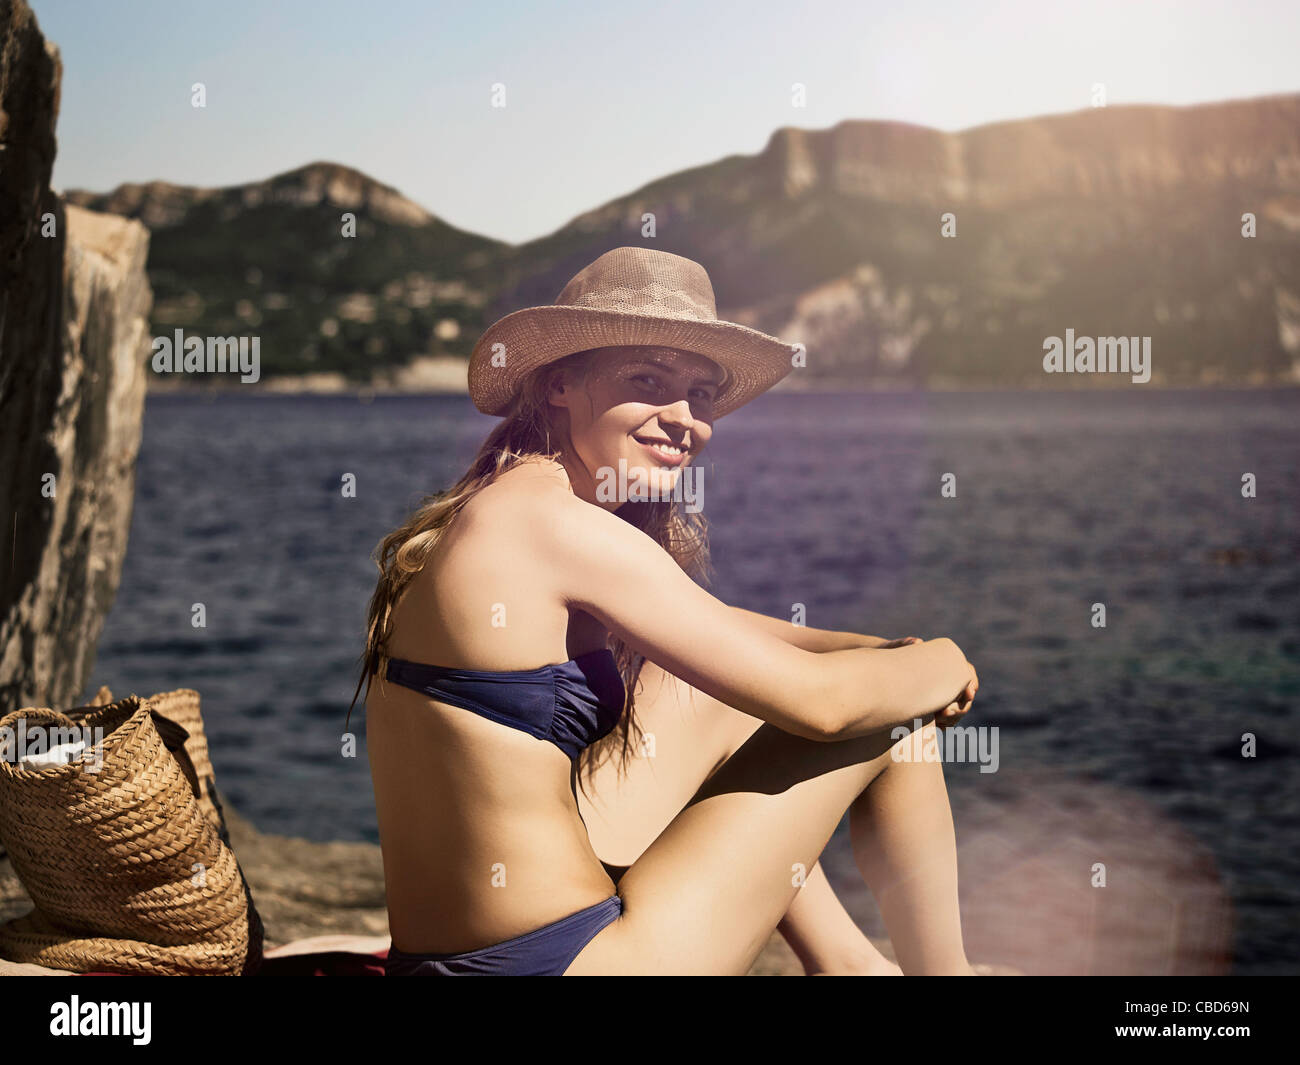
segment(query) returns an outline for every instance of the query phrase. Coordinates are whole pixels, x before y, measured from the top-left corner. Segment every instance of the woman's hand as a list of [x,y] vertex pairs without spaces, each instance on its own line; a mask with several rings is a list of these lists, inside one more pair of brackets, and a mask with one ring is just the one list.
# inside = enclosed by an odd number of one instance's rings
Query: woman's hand
[[913,636],[910,637],[880,642],[874,645],[874,649],[886,649],[902,647],[912,643],[924,642],[921,638]]
[[[969,710],[978,687],[978,678],[973,666],[968,663],[970,667],[971,679],[955,701],[951,703],[936,715],[935,720],[936,727],[946,728],[960,720]],[[920,637],[912,636],[889,641],[877,645],[877,649],[884,649],[902,647],[914,643],[924,642]]]

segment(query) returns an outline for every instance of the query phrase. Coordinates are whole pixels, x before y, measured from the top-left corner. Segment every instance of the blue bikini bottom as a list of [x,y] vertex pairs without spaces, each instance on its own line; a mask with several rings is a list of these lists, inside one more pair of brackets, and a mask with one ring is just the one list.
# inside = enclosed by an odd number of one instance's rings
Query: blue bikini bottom
[[616,895],[599,903],[510,940],[468,952],[453,954],[411,954],[391,946],[384,966],[386,976],[409,975],[563,975],[576,957],[597,934],[622,914],[622,899]]

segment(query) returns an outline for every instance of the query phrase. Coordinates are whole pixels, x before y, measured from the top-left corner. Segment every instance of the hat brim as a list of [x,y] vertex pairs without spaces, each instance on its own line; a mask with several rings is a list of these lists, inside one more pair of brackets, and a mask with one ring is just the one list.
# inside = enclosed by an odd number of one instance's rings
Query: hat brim
[[[713,360],[726,370],[729,377],[714,405],[712,415],[716,419],[742,406],[783,379],[792,370],[795,346],[741,324],[724,321],[703,321],[582,307],[547,305],[521,309],[503,317],[487,329],[474,347],[468,370],[469,395],[481,413],[505,416],[521,380],[534,369],[573,353],[601,346],[652,345],[691,351]],[[503,345],[504,365],[493,365],[492,354],[497,344]]]

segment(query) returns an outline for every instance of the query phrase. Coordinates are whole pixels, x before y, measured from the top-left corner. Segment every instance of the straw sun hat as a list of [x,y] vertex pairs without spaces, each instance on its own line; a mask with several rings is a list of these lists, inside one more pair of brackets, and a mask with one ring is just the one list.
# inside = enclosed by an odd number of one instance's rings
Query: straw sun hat
[[795,346],[745,326],[717,318],[714,291],[707,273],[699,263],[678,255],[636,246],[624,246],[606,252],[573,277],[552,304],[525,308],[503,316],[489,327],[475,345],[468,368],[469,395],[481,413],[505,416],[520,382],[534,369],[578,351],[609,346],[650,345],[691,351],[715,361],[727,375],[712,408],[715,419],[734,410],[773,386],[790,372]]

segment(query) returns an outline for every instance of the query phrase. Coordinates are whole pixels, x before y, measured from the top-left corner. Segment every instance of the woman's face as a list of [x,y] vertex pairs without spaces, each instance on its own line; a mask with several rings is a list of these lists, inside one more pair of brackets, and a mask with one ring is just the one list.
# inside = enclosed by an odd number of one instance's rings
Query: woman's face
[[550,403],[568,410],[570,440],[583,469],[577,471],[565,462],[575,493],[613,511],[628,495],[611,503],[595,496],[596,479],[619,478],[620,460],[625,464],[627,485],[637,477],[660,499],[670,495],[684,468],[704,449],[712,433],[712,408],[724,376],[718,365],[700,354],[671,348],[632,346],[601,349],[594,354],[584,381],[565,373],[551,388]]

